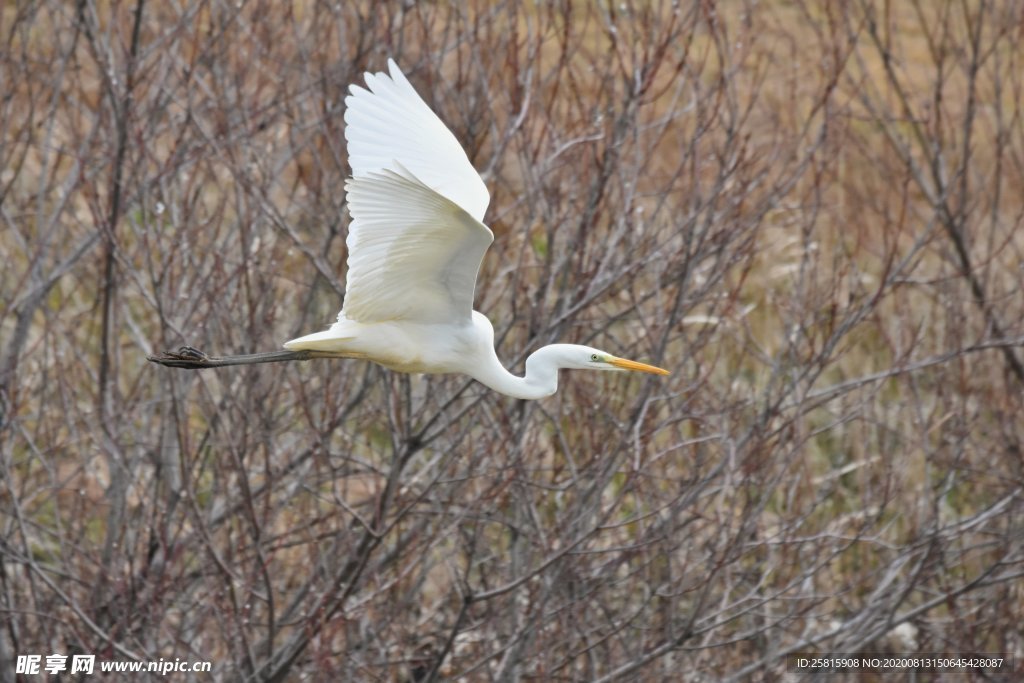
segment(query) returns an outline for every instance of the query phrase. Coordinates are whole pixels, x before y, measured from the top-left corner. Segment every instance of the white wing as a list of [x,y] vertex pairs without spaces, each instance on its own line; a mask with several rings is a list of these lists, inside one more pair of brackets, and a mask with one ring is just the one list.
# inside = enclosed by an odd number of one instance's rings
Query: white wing
[[480,222],[490,201],[487,189],[454,136],[412,88],[393,60],[389,60],[390,74],[365,74],[369,90],[354,85],[346,102],[346,136],[353,177],[345,184],[351,220],[347,242],[349,252],[346,296],[339,320],[370,322],[401,320],[429,323],[468,321],[471,315],[476,278],[484,252],[493,240],[492,232]]
[[426,185],[453,201],[478,221],[482,220],[489,202],[489,195],[485,185],[453,134],[419,96],[393,60],[388,59],[390,76],[384,73],[364,74],[368,90],[356,85],[350,87],[350,95],[346,97],[345,130],[349,160],[355,178],[386,169],[400,173],[403,167]]
[[349,252],[346,296],[339,320],[347,319],[362,322],[378,322],[400,320],[425,323],[457,323],[471,318],[476,277],[485,251],[494,239],[489,229],[455,203],[432,189],[399,165],[398,172],[388,169],[356,176],[346,183],[348,205],[352,216],[347,241]]

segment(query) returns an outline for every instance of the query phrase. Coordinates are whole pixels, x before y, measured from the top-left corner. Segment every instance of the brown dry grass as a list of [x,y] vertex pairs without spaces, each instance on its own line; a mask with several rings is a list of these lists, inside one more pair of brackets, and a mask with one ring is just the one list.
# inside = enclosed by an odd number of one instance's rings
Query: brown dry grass
[[[213,660],[216,680],[777,680],[791,652],[1002,652],[1021,660],[1022,237],[1021,10],[1014,2],[802,2],[448,3],[94,2],[6,3],[0,108],[0,446],[4,517],[0,517],[0,663],[26,653],[97,653],[101,658]],[[476,305],[495,322],[499,355],[516,369],[535,347],[558,340],[586,343],[674,368],[667,380],[566,374],[557,396],[529,405],[494,395],[460,377],[401,377],[362,362],[297,364],[189,373],[148,365],[146,354],[186,343],[221,354],[268,350],[333,318],[344,290],[344,90],[391,55],[466,147],[493,194],[487,218],[497,237],[481,274]]]

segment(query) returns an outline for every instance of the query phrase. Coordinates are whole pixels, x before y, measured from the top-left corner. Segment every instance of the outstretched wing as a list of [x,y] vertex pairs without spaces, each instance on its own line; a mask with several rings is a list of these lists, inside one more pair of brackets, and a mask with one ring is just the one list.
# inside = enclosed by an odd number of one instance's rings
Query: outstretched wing
[[407,171],[403,173],[386,169],[350,179],[346,184],[348,204],[352,216],[347,241],[349,251],[346,299],[339,318],[367,322],[402,320],[425,323],[462,322],[471,318],[476,278],[484,254],[494,237],[489,229],[452,201],[429,187]]
[[355,178],[386,169],[400,173],[403,167],[426,185],[451,200],[478,221],[482,221],[489,202],[489,194],[483,181],[472,165],[456,138],[417,93],[393,60],[388,59],[389,75],[384,73],[366,74],[365,80],[369,90],[356,85],[350,87],[350,95],[346,97],[345,130],[349,160]]
[[339,319],[373,322],[403,320],[427,323],[456,322],[470,319],[477,274],[484,254],[494,235],[481,221],[489,201],[488,191],[456,139],[413,89],[393,60],[389,60],[390,77],[383,73],[365,75],[369,91],[354,85],[346,102],[346,135],[353,176],[346,184],[348,207],[352,217],[347,242],[349,252],[346,297]]

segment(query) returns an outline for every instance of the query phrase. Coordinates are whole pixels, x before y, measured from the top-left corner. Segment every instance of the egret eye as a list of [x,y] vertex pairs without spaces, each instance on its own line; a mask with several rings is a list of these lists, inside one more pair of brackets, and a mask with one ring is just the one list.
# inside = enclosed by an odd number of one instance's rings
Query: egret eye
[[591,362],[598,362],[600,359],[598,355],[599,354],[592,354],[590,358]]

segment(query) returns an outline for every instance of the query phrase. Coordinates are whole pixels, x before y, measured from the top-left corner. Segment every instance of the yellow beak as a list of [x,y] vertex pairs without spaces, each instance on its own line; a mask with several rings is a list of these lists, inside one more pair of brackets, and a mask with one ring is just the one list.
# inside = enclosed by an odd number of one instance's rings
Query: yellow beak
[[663,375],[670,375],[669,371],[661,368],[630,360],[614,357],[609,357],[607,362],[615,367],[627,370],[638,371],[654,374]]

